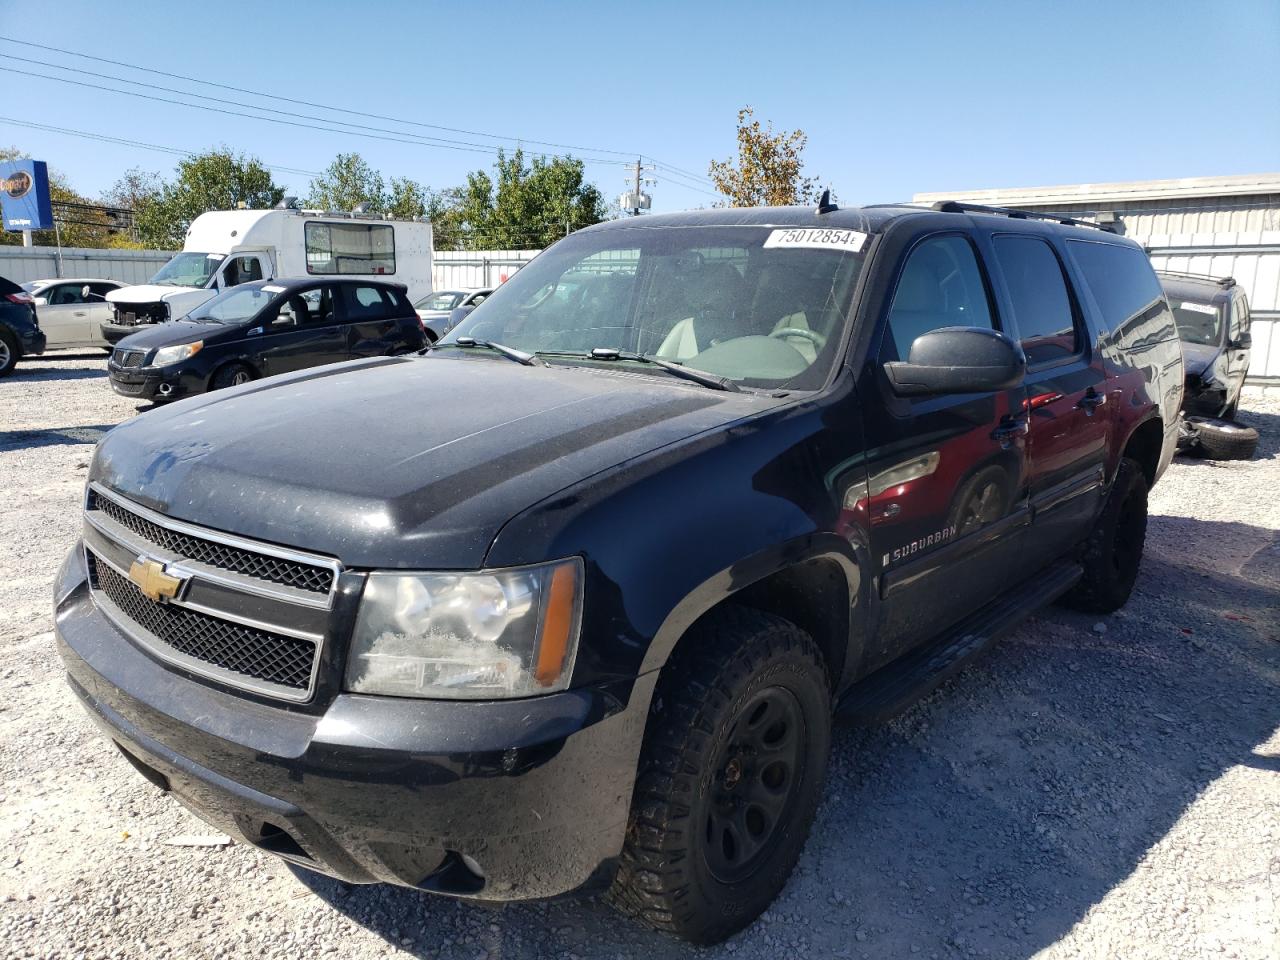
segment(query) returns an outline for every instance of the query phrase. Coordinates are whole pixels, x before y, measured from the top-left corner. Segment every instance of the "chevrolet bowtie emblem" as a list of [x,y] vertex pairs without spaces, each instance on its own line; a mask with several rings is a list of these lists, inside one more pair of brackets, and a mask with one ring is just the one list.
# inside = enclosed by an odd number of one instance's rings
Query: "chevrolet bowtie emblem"
[[128,573],[129,578],[141,591],[146,596],[155,602],[173,598],[178,594],[183,582],[181,578],[166,574],[164,565],[157,561],[140,557],[132,565]]

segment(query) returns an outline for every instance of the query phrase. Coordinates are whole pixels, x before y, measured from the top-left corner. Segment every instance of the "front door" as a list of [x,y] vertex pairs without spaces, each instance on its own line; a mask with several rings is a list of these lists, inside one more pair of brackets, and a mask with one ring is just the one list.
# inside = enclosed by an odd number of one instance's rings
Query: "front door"
[[1070,285],[1059,255],[1045,237],[999,233],[991,239],[995,262],[1004,285],[1008,311],[1028,361],[1027,388],[1029,490],[1034,536],[1027,538],[1025,570],[1034,571],[1072,547],[1096,511],[1104,484],[1107,443],[1117,395],[1108,391],[1104,364],[1090,342],[1078,297]]
[[289,297],[279,308],[277,315],[271,322],[264,322],[261,346],[259,350],[265,375],[273,375],[346,359],[348,355],[346,336],[341,320],[341,305],[338,292],[333,285],[323,283]]
[[90,305],[82,294],[83,282],[57,283],[45,289],[40,295],[46,302],[36,308],[38,321],[48,340],[48,348],[85,346],[95,341],[92,331]]
[[1020,388],[988,393],[906,398],[893,395],[882,372],[883,363],[908,358],[913,341],[924,333],[944,327],[965,326],[1002,329],[977,250],[967,235],[947,233],[918,240],[907,254],[890,301],[869,390],[877,392],[864,403],[869,483],[866,511],[882,606],[875,648],[867,651],[877,665],[936,635],[996,595],[1016,572],[1018,544],[1030,517],[1025,502],[1024,391]]

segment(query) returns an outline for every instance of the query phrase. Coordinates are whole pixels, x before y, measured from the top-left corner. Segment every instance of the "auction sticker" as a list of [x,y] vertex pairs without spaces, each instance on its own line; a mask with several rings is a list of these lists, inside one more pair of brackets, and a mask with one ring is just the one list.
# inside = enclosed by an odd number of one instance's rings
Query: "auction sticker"
[[763,244],[764,248],[798,248],[843,250],[860,253],[869,235],[858,231],[843,229],[808,228],[793,228],[791,229],[774,229]]
[[1216,307],[1209,305],[1187,302],[1182,302],[1177,305],[1179,309],[1212,315],[1216,315],[1218,311]]

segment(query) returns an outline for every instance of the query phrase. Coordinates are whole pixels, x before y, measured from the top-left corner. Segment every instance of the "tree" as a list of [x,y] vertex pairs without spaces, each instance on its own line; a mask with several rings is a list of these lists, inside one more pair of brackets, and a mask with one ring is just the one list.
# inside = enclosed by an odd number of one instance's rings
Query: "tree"
[[[483,170],[469,174],[466,185],[452,192],[445,210],[433,212],[433,225],[442,214],[444,229],[469,249],[535,249],[547,246],[569,232],[604,220],[609,212],[600,191],[586,180],[582,161],[567,157],[536,157],[526,166],[523,150],[518,149],[509,156],[499,151],[492,178]],[[437,246],[442,246],[440,228],[436,228]]]
[[415,181],[407,178],[391,177],[385,199],[386,212],[389,216],[402,219],[415,219],[425,216],[427,211],[428,191]]
[[362,203],[368,204],[370,212],[384,212],[387,200],[383,176],[375,170],[357,153],[337,155],[321,176],[310,181],[310,192],[305,204],[310,208],[349,212]]
[[[50,198],[59,230],[33,231],[33,243],[38,246],[55,246],[61,240],[61,246],[98,248],[108,245],[112,227],[110,220],[104,212],[96,209],[92,202],[74,190],[60,173],[50,167],[49,174]],[[15,147],[0,148],[0,162],[29,158],[30,154]],[[0,231],[0,245],[21,245],[23,241],[21,232]]]
[[273,182],[270,172],[256,158],[235,154],[225,147],[179,161],[176,171],[176,180],[164,185],[159,194],[135,212],[135,224],[141,241],[148,246],[164,249],[180,248],[192,220],[208,211],[236,209],[242,205],[248,209],[269,209],[283,198],[284,190]]
[[748,106],[739,111],[737,132],[738,154],[736,167],[732,159],[710,162],[709,174],[718,189],[729,197],[728,206],[738,207],[804,204],[817,199],[819,178],[802,177],[803,164],[801,154],[807,142],[807,136],[802,130],[774,132],[771,124],[764,128],[754,118],[753,109]]

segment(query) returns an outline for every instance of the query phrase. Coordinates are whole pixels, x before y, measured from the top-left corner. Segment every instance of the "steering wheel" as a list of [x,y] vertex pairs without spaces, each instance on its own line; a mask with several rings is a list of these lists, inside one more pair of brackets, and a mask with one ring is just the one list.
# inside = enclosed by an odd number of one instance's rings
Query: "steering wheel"
[[807,340],[819,351],[825,346],[825,338],[811,329],[792,327],[785,327],[774,331],[768,335],[773,338],[782,339],[797,337]]

